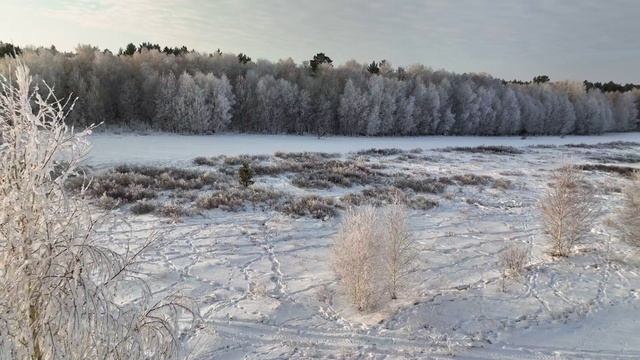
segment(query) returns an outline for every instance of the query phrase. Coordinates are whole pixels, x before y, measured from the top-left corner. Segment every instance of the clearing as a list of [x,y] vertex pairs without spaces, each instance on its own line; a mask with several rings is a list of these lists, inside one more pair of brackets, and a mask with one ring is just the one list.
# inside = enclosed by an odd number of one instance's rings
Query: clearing
[[[593,137],[489,138],[468,137],[388,138],[328,138],[244,135],[194,136],[96,134],[91,138],[94,147],[88,163],[95,168],[98,186],[115,178],[126,179],[127,192],[103,186],[122,204],[109,212],[117,219],[99,231],[100,236],[116,246],[157,236],[159,245],[144,256],[142,268],[157,295],[181,292],[196,299],[207,326],[197,332],[182,334],[193,359],[423,358],[504,359],[575,358],[640,358],[639,252],[622,243],[608,221],[622,202],[621,190],[630,180],[620,168],[639,168],[640,139],[636,132]],[[395,301],[370,314],[357,314],[343,295],[331,268],[330,247],[344,208],[354,203],[383,203],[390,188],[402,190],[410,207],[409,226],[419,246],[418,267],[412,274],[412,286]],[[582,168],[589,183],[595,189],[603,210],[586,241],[571,258],[555,259],[546,254],[546,240],[538,221],[537,201],[546,188],[551,171],[564,163],[608,165]],[[513,243],[529,247],[533,259],[520,279],[503,279],[499,253]],[[235,175],[241,163],[247,161],[257,171],[251,192],[238,187]],[[133,215],[131,206],[141,199],[153,204],[144,215]],[[247,157],[234,156],[240,154],[269,154],[290,151],[319,151],[325,154],[281,154]],[[154,194],[131,193],[139,185],[153,190]],[[362,151],[371,148],[397,148],[391,151]],[[145,165],[113,168],[123,162]],[[233,193],[236,198],[219,199],[221,193]],[[151,166],[174,166],[163,170]],[[481,149],[478,145],[500,145]]]

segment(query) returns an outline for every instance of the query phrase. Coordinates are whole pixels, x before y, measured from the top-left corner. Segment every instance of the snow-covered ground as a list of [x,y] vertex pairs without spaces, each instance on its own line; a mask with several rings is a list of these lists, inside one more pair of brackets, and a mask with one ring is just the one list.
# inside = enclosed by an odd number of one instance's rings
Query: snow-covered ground
[[[549,171],[564,163],[591,163],[603,156],[631,156],[640,154],[640,146],[607,149],[555,147],[524,148],[524,154],[500,155],[424,150],[411,160],[394,155],[371,158],[388,167],[386,171],[416,175],[450,176],[469,173],[507,179],[514,184],[510,189],[451,185],[443,195],[429,195],[440,203],[432,210],[412,210],[409,221],[412,233],[419,245],[419,266],[413,274],[410,288],[397,300],[370,314],[358,314],[346,301],[332,271],[329,256],[332,239],[340,219],[318,220],[306,218],[294,219],[274,211],[251,211],[232,213],[215,210],[176,223],[150,215],[138,216],[117,212],[128,220],[101,230],[101,235],[114,244],[147,239],[153,233],[163,244],[145,256],[144,269],[150,276],[152,286],[161,295],[181,291],[197,300],[208,327],[184,336],[194,359],[419,358],[504,359],[593,358],[640,359],[640,301],[640,259],[637,251],[620,242],[606,220],[611,219],[623,196],[618,191],[630,180],[613,173],[586,172],[587,178],[598,190],[598,197],[604,209],[588,240],[573,257],[555,260],[546,254],[544,238],[537,217],[536,204],[549,179]],[[503,138],[326,138],[283,136],[173,136],[93,135],[92,165],[103,165],[124,162],[182,162],[201,155],[303,151],[343,152],[375,147],[410,149],[450,146],[597,143],[612,141],[640,141],[640,135],[627,133],[595,137]],[[504,281],[501,275],[500,252],[515,242],[531,248],[532,262],[522,279]],[[285,176],[257,178],[257,185],[276,183],[282,188],[295,191]],[[339,197],[350,189],[338,188],[323,190],[322,195]],[[640,167],[639,163],[619,165]]]
[[432,149],[455,146],[504,145],[515,146],[576,144],[583,143],[590,144],[615,141],[640,141],[640,133],[613,133],[596,136],[542,136],[523,139],[519,137],[428,136],[414,137],[324,137],[284,135],[211,135],[195,136],[168,134],[154,134],[148,135],[95,133],[91,138],[93,149],[89,162],[94,165],[101,165],[126,162],[173,162],[192,159],[197,156],[206,156],[252,154],[271,154],[278,151],[288,152],[295,151],[330,152],[344,153],[373,148],[396,148],[407,150],[416,148]]

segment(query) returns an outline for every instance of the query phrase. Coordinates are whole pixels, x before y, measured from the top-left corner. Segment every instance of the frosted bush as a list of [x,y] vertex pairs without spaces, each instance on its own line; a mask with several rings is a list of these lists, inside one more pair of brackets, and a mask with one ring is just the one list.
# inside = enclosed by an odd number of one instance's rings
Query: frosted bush
[[528,263],[530,258],[529,250],[525,247],[520,245],[513,245],[508,247],[502,252],[500,256],[503,269],[503,275],[506,277],[518,277],[523,274]]
[[398,200],[384,209],[382,222],[384,227],[383,238],[383,242],[381,248],[381,255],[383,267],[381,274],[386,284],[386,291],[391,299],[397,299],[398,293],[406,287],[409,274],[413,267],[417,252],[414,241],[409,232],[406,217],[406,208]]
[[584,186],[583,176],[574,167],[566,165],[554,172],[551,186],[541,200],[540,205],[543,226],[550,240],[550,253],[555,256],[569,256],[574,246],[584,239],[591,227],[596,214],[596,204],[593,192]]
[[334,268],[342,284],[350,298],[359,311],[369,311],[375,307],[379,293],[379,268],[377,263],[378,249],[380,236],[378,219],[376,209],[370,205],[357,208],[350,208],[346,212],[333,247]]
[[406,288],[416,256],[415,242],[410,235],[406,220],[406,208],[397,201],[380,211],[372,206],[364,206],[347,209],[333,246],[334,268],[343,287],[359,311],[369,311],[374,309],[383,298],[396,299],[399,293]]

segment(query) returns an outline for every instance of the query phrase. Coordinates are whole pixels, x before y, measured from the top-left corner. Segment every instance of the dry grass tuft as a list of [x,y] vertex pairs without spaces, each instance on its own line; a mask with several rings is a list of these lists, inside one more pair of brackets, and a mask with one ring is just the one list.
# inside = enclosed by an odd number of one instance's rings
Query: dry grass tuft
[[508,247],[502,252],[500,256],[501,262],[503,269],[503,273],[505,277],[512,277],[514,278],[522,276],[530,260],[530,254],[529,250],[525,247],[521,245],[513,245]]

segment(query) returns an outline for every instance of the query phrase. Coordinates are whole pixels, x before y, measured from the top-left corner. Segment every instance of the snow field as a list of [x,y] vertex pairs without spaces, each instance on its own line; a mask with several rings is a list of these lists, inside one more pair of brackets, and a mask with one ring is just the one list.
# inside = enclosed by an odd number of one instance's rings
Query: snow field
[[[638,293],[640,286],[637,251],[619,241],[614,230],[607,223],[622,200],[616,189],[624,186],[629,180],[614,173],[586,172],[588,181],[598,189],[598,197],[604,209],[585,244],[569,259],[554,259],[546,254],[546,242],[537,217],[537,201],[547,185],[550,171],[565,163],[596,162],[593,156],[638,154],[638,145],[620,148],[527,148],[519,155],[499,155],[423,150],[423,160],[398,160],[398,156],[371,157],[371,161],[389,166],[385,171],[444,176],[470,173],[508,179],[514,185],[509,189],[452,185],[438,198],[439,206],[430,210],[411,210],[409,226],[419,246],[418,267],[411,277],[411,288],[398,299],[368,314],[357,313],[345,297],[331,268],[330,248],[340,217],[322,220],[289,217],[274,211],[249,211],[233,213],[214,210],[200,216],[186,217],[177,223],[150,215],[136,216],[118,211],[114,215],[127,217],[129,228],[115,221],[113,227],[102,229],[100,235],[115,245],[156,236],[162,244],[144,256],[143,268],[158,295],[181,291],[198,302],[207,327],[183,337],[194,359],[368,358],[383,359],[445,358],[455,355],[461,359],[516,358],[640,358],[640,343],[635,340],[640,329]],[[95,135],[92,163],[104,165],[122,160],[118,154],[128,151],[133,162],[184,162],[194,155],[234,154],[244,147],[260,154],[285,149],[343,152],[366,147],[385,147],[385,139],[362,141],[344,138],[312,140],[302,137],[264,137],[264,142],[254,147],[246,143],[259,140],[253,136],[209,137],[179,137],[174,143],[161,145],[176,137],[125,137],[111,143],[112,153],[98,154],[114,136]],[[499,253],[515,242],[531,249],[532,260],[521,279],[502,279]],[[315,192],[292,187],[286,176],[257,178],[257,184],[270,184],[294,192]],[[141,149],[151,143],[167,152],[181,147],[188,138],[190,145],[166,158],[144,153]],[[406,139],[391,146],[406,149],[430,146],[425,141]],[[335,188],[321,191],[323,196],[339,197],[355,189]],[[594,137],[577,142],[599,143],[609,138]],[[490,138],[481,138],[465,145],[485,144]],[[508,145],[527,140],[505,139],[501,144]],[[120,141],[136,139],[127,149]],[[627,134],[618,140],[631,140],[631,134]],[[450,138],[448,144],[464,139]],[[638,167],[638,163],[618,164]],[[209,149],[206,144],[216,141]]]

